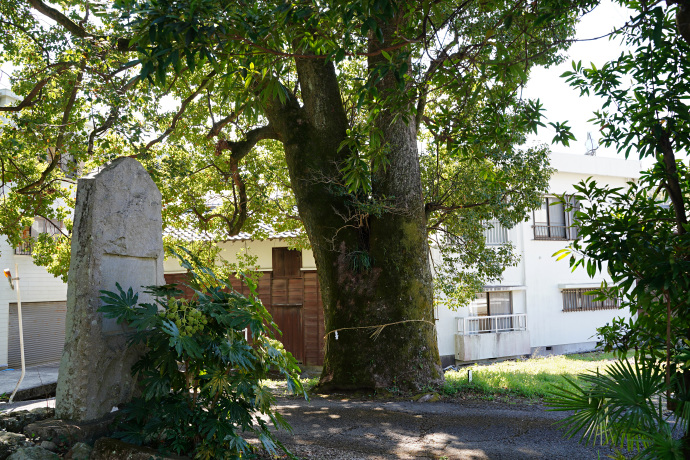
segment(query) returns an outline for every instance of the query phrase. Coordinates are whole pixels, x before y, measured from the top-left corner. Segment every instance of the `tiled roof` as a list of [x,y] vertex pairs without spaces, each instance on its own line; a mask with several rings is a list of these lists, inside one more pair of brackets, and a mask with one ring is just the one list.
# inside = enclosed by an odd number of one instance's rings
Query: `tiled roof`
[[[163,231],[163,235],[177,239],[187,241],[236,241],[257,239],[249,233],[244,232],[231,236],[226,236],[228,234],[203,231],[199,231],[190,227],[182,229],[169,227]],[[298,237],[301,233],[294,231],[276,232],[269,226],[264,224],[260,224],[261,229],[268,235],[268,239],[285,239]]]

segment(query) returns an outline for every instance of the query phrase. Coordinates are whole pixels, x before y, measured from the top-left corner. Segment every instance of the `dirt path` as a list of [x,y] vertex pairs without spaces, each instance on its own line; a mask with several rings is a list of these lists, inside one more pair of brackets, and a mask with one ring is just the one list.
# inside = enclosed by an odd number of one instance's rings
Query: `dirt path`
[[419,458],[456,460],[465,459],[595,459],[612,453],[611,449],[585,447],[572,440],[566,440],[554,425],[563,416],[534,405],[517,405],[482,401],[421,403],[408,402],[349,401],[315,397],[310,401],[294,399],[278,399],[279,411],[293,427],[293,433],[277,432],[279,439],[294,453],[302,458],[323,460],[382,459],[406,459]]

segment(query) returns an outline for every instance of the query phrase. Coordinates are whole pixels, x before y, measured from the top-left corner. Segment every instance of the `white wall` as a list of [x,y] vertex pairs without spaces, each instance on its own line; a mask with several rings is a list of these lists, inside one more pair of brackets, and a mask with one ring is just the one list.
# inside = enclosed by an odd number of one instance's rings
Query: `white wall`
[[[237,262],[237,254],[241,252],[258,257],[257,263],[261,271],[268,271],[272,270],[272,247],[288,247],[286,240],[276,239],[269,240],[236,240],[219,243],[221,250],[220,257],[232,263]],[[302,270],[316,270],[316,264],[311,250],[302,250]],[[182,273],[186,271],[179,264],[176,258],[167,258],[164,263],[164,273]]]
[[[518,266],[507,268],[499,285],[512,287],[514,313],[527,313],[527,328],[532,348],[541,347],[561,347],[565,349],[578,349],[592,347],[596,339],[596,329],[625,312],[617,310],[563,312],[562,292],[558,285],[580,285],[584,287],[597,287],[603,279],[611,280],[604,274],[598,274],[594,279],[590,279],[583,268],[572,272],[567,260],[556,261],[552,254],[568,245],[570,241],[535,240],[532,227],[534,218],[530,213],[529,220],[510,230],[509,235],[522,259]],[[616,158],[594,157],[579,155],[553,154],[551,164],[557,171],[550,181],[550,192],[556,194],[571,193],[575,191],[572,185],[590,176],[599,183],[623,187],[627,181],[638,177],[641,166],[638,161],[628,161]],[[471,316],[468,308],[451,311],[440,301],[437,308],[439,351],[442,356],[453,355],[455,350],[456,317]]]
[[[44,268],[34,265],[30,255],[14,255],[14,249],[3,238],[0,247],[0,269],[10,268],[13,277],[19,276],[21,299],[22,303],[46,301],[66,301],[67,285],[47,272]],[[4,276],[0,280],[0,367],[7,367],[8,339],[9,303],[17,303],[16,291],[11,289]]]

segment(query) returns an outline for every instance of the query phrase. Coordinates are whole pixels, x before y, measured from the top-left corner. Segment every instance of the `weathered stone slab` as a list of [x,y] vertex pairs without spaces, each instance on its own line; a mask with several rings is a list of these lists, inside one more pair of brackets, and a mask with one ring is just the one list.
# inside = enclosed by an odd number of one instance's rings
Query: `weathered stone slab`
[[139,357],[142,350],[126,349],[128,329],[111,319],[106,319],[99,311],[101,290],[116,291],[116,282],[126,290],[131,286],[139,295],[139,302],[151,301],[150,296],[141,292],[141,286],[164,284],[161,208],[161,195],[145,169],[135,159],[119,158],[99,172],[80,179],[78,183],[67,297],[66,342],[61,362],[56,393],[56,414],[58,418],[77,421],[97,420],[110,412],[113,407],[130,400],[136,391],[135,381],[131,374],[131,367]]

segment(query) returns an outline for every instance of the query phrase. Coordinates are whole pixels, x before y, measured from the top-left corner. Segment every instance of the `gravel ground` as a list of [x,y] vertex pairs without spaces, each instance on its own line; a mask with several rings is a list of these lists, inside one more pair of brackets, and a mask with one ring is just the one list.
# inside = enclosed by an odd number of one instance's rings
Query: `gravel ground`
[[352,399],[331,396],[327,398],[315,396],[309,401],[291,398],[280,398],[276,407],[293,427],[293,433],[277,432],[277,436],[286,447],[301,459],[324,460],[445,459],[449,460],[478,459],[567,459],[571,460],[604,458],[614,452],[605,447],[589,447],[578,444],[575,440],[566,440],[554,425],[564,415],[547,411],[540,404],[527,404],[520,400],[495,401],[459,400],[440,402],[387,401]]

